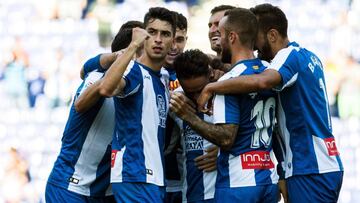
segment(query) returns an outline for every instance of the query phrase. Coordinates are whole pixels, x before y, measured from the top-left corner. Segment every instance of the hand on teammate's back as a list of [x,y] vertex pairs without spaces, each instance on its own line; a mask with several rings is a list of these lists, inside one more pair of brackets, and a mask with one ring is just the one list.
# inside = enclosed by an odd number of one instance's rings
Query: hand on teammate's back
[[220,149],[216,146],[211,146],[204,151],[207,152],[203,155],[199,156],[194,159],[196,165],[199,169],[204,171],[207,172],[211,172],[216,170],[217,169],[216,165],[217,161],[218,149]]

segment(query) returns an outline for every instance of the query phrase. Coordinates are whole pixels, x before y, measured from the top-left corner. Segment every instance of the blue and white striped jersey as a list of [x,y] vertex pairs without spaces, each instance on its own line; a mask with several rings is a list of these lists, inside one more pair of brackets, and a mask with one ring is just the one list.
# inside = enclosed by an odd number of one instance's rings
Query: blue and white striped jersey
[[[182,192],[183,198],[183,202],[199,202],[205,200],[214,199],[216,177],[217,173],[216,171],[210,172],[206,172],[199,170],[195,163],[194,159],[206,153],[205,150],[210,147],[215,145],[205,139],[193,130],[191,128],[188,124],[179,118],[176,118],[176,121],[181,131],[181,137],[184,155],[183,168],[183,173],[185,177],[183,184],[183,188]],[[212,117],[205,114],[199,113],[198,116],[205,121],[212,124]]]
[[278,120],[281,135],[283,139],[284,146],[285,160],[282,164],[286,178],[295,175],[316,174],[343,170],[343,168],[332,132],[331,120],[323,71],[323,67],[318,57],[311,52],[301,47],[296,43],[292,42],[285,48],[279,51],[271,63],[268,69],[273,69],[279,72],[282,78],[282,84],[275,90],[280,91],[279,95]]
[[[251,186],[277,184],[278,178],[274,165],[275,159],[272,148],[272,134],[275,118],[275,108],[276,102],[275,97],[275,93],[271,91],[264,91],[246,94],[236,95],[216,95],[214,102],[214,124],[234,124],[238,125],[238,132],[233,145],[229,151],[221,150],[218,159],[218,172],[216,184],[216,188],[227,188]],[[257,59],[239,61],[231,70],[219,79],[219,81],[242,75],[248,75],[261,73],[266,68],[261,60]]]
[[[72,104],[68,120],[63,134],[61,150],[49,177],[48,182],[81,195],[99,197],[112,194],[110,183],[110,171],[111,143],[115,121],[113,98],[102,98],[90,109],[82,114],[75,111],[74,103]],[[104,73],[98,68],[92,67],[92,72],[86,74],[86,78],[78,89],[74,100],[89,86],[98,80],[103,77]],[[100,67],[99,61],[95,60],[89,65]]]
[[124,78],[126,81],[126,85],[121,95],[114,98],[116,112],[115,117],[116,122],[112,146],[113,151],[112,156],[111,183],[125,182],[130,182],[151,183],[160,186],[164,186],[164,161],[163,157],[164,145],[165,127],[168,110],[169,95],[168,86],[169,75],[164,68],[157,72],[137,62],[131,62],[124,74]]

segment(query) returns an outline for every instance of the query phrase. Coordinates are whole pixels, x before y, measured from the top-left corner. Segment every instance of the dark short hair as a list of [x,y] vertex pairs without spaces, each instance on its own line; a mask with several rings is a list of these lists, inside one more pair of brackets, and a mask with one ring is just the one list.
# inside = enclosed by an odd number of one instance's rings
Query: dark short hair
[[252,49],[254,46],[257,35],[258,29],[258,23],[256,17],[249,9],[241,8],[236,8],[226,11],[224,16],[225,18],[226,15],[227,19],[224,26],[227,33],[231,31],[233,31],[237,33],[239,37],[240,43],[245,46]]
[[124,49],[129,46],[130,43],[132,39],[132,29],[136,27],[143,28],[144,28],[144,26],[142,22],[138,21],[129,21],[123,24],[114,38],[111,44],[111,51],[114,52]]
[[186,17],[182,15],[182,14],[175,11],[172,11],[175,19],[176,21],[176,28],[179,28],[181,30],[187,30],[188,25]]
[[228,5],[219,5],[221,6],[217,6],[212,9],[210,13],[212,14],[210,15],[212,15],[218,12],[228,10],[235,8],[234,6]]
[[266,3],[267,4],[262,4],[258,5],[253,8],[249,9],[257,16],[259,24],[259,28],[261,31],[266,32],[270,30],[271,29],[276,29],[283,37],[287,37],[288,22],[285,13],[279,8],[270,4]]
[[153,7],[149,9],[149,11],[145,14],[144,19],[144,27],[146,28],[150,22],[151,22],[156,19],[160,19],[159,20],[168,22],[171,26],[172,28],[173,36],[175,35],[176,29],[176,19],[174,19],[174,17],[173,12],[163,7]]
[[209,64],[210,60],[208,56],[199,50],[197,49],[192,49],[184,52],[177,56],[174,61],[173,66],[176,72],[177,77],[179,80],[184,79],[189,79],[201,76],[206,76],[210,74]]

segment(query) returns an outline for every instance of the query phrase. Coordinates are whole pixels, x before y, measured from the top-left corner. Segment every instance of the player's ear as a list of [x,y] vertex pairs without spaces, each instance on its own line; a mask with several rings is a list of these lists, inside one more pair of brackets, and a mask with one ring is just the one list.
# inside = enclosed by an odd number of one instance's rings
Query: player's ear
[[276,29],[271,29],[267,32],[266,36],[267,34],[267,38],[270,43],[273,43],[277,41],[279,33],[278,32]]
[[235,41],[237,37],[237,34],[235,32],[231,31],[228,36],[228,38],[231,44],[233,44]]

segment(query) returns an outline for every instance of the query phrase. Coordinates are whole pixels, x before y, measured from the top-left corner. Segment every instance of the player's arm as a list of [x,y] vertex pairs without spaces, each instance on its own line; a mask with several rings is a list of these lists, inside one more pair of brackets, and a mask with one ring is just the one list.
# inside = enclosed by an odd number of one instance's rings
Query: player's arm
[[101,80],[98,81],[91,85],[82,93],[80,95],[78,98],[76,98],[74,105],[75,106],[75,110],[80,113],[86,112],[88,110],[97,103],[102,96],[100,95],[99,90],[99,86],[101,82]]
[[142,46],[142,45],[145,40],[149,35],[146,30],[139,28],[133,28],[133,39],[128,47],[122,55],[117,56],[116,60],[112,64],[99,85],[99,89],[100,95],[107,97],[114,96],[122,92],[126,84],[125,79],[123,79],[123,75],[128,65],[133,58],[136,53],[137,49]]
[[[99,68],[104,69],[102,70],[107,70],[116,59],[118,55],[121,55],[124,51],[125,50],[121,50],[116,52],[110,53],[104,53],[94,57],[88,60],[81,69],[80,72],[80,78],[84,80],[86,72],[90,72]],[[99,59],[97,58],[98,56],[99,58]]]
[[215,144],[221,148],[225,150],[229,150],[232,146],[234,142],[238,129],[238,125],[232,124],[219,124],[215,125],[204,121],[197,116],[194,109],[190,104],[189,99],[184,95],[178,92],[174,92],[171,96],[170,105],[170,109],[179,117],[188,123],[193,130],[209,141]]
[[263,72],[259,74],[249,75],[243,75],[233,78],[226,80],[210,83],[203,89],[197,101],[199,110],[202,111],[206,111],[205,105],[210,98],[215,94],[240,94],[254,92],[273,88],[281,84],[282,79],[280,74],[277,70],[268,69]]

